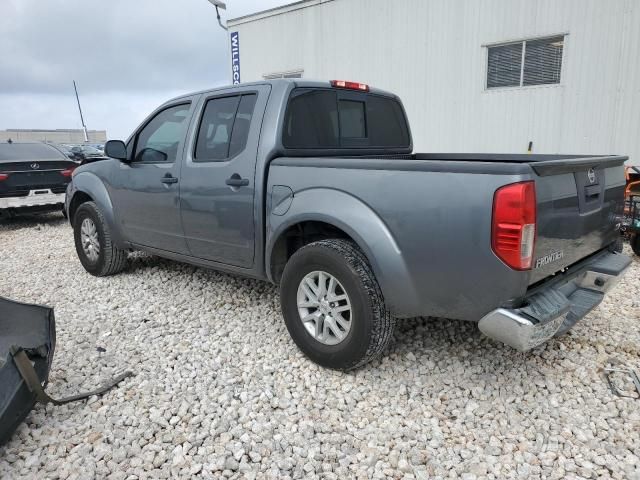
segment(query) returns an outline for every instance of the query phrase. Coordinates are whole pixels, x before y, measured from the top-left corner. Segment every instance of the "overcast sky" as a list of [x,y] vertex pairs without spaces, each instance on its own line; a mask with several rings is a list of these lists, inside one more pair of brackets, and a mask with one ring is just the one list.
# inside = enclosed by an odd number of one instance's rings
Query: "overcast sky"
[[[106,129],[109,138],[126,138],[147,114],[165,100],[183,93],[228,83],[225,33],[217,24],[214,8],[205,0],[0,0],[0,128],[80,128],[81,124],[76,106],[72,81],[77,82],[86,124],[89,129]],[[223,12],[223,20],[290,3],[290,0],[226,0],[228,10]]]

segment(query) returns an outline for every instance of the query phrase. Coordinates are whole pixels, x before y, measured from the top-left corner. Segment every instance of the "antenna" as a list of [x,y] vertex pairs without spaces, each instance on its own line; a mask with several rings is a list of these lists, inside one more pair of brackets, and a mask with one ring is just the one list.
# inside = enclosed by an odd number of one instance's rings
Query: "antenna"
[[88,142],[88,134],[86,126],[84,121],[80,103],[77,89],[75,80],[73,80],[74,89],[79,111],[84,133],[84,138],[85,142]]

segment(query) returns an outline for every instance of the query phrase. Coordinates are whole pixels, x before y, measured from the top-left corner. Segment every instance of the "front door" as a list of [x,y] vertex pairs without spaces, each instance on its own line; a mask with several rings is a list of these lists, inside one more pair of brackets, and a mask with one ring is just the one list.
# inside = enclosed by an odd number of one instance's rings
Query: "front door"
[[254,213],[255,167],[261,123],[265,108],[270,86],[262,85],[218,91],[202,98],[197,116],[200,120],[191,133],[193,147],[185,152],[185,162],[181,175],[181,209],[184,230],[190,252],[194,257],[251,269],[254,261],[255,220]]
[[171,252],[187,254],[188,250],[184,239],[180,216],[179,191],[179,182],[183,148],[192,106],[187,102],[169,106],[159,111],[143,126],[132,140],[130,163],[121,163],[115,188],[119,190],[113,196],[116,215],[127,238],[134,243]]

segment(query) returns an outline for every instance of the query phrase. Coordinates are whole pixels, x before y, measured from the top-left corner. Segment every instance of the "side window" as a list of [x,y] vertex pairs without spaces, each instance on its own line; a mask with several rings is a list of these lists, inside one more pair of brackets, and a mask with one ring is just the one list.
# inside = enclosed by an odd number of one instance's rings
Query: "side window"
[[228,157],[231,158],[241,152],[245,148],[249,133],[253,113],[257,97],[256,93],[249,95],[243,95],[238,108],[232,132]]
[[206,104],[198,132],[194,157],[194,162],[222,161],[237,155],[245,148],[257,96],[254,94],[210,99]]
[[171,163],[176,161],[178,151],[178,147],[185,134],[190,106],[189,104],[184,104],[171,107],[164,110],[159,113],[143,128],[137,136],[134,159],[135,162],[154,163]]

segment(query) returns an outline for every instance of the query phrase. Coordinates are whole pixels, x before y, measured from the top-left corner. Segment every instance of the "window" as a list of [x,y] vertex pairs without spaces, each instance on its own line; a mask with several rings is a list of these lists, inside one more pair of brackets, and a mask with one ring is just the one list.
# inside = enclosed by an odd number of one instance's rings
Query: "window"
[[173,163],[176,159],[179,145],[184,137],[190,105],[188,103],[167,108],[156,115],[140,132],[137,137],[135,150],[134,161],[148,163]]
[[228,156],[231,158],[244,150],[247,141],[253,113],[257,97],[257,95],[254,94],[250,95],[243,95],[240,102],[236,116],[232,132]]
[[365,102],[346,100],[340,100],[339,105],[340,127],[340,136],[343,138],[366,138],[365,106]]
[[397,101],[384,97],[369,95],[367,101],[367,119],[368,133],[371,139],[375,139],[375,147],[408,147],[410,143],[409,131],[405,115],[400,103]]
[[13,161],[32,160],[43,160],[47,159],[66,160],[66,158],[57,150],[53,147],[40,143],[0,143],[0,161],[5,160]]
[[205,107],[198,133],[194,158],[194,162],[220,161],[233,157],[245,149],[257,95],[252,93],[247,95],[215,98],[208,101]]
[[288,78],[302,78],[304,70],[295,70],[297,71],[281,72],[273,73],[262,75],[265,80],[275,79]]
[[285,121],[284,146],[291,148],[339,148],[337,105],[337,96],[336,91],[316,89],[295,89],[292,93]]
[[564,41],[564,36],[556,36],[542,39],[529,40],[488,47],[487,81],[486,89],[496,88],[554,84],[560,84]]
[[493,47],[489,47],[488,52],[488,63],[487,88],[493,88],[517,86],[521,86],[521,82],[522,66],[521,68],[523,42],[519,43]]
[[338,92],[330,89],[319,89],[299,88],[293,90],[285,116],[283,138],[283,145],[288,148],[362,148],[409,147],[410,139],[405,116],[399,102],[392,98],[370,94]]

